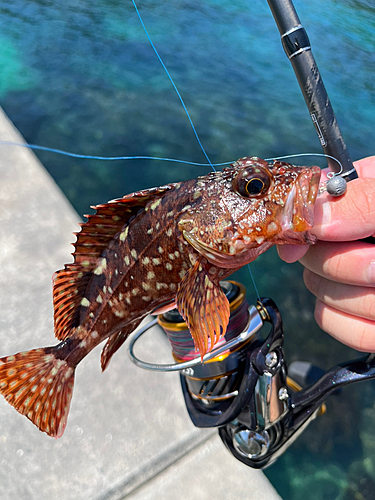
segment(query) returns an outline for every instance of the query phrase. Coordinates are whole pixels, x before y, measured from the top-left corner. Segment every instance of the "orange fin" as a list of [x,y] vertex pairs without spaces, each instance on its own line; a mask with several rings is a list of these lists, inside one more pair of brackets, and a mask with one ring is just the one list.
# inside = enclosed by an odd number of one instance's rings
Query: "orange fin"
[[66,265],[64,269],[56,272],[53,277],[53,291],[54,313],[55,335],[59,340],[63,340],[70,336],[72,329],[78,325],[81,302],[84,296],[87,285],[94,271],[100,264],[100,257],[117,234],[123,231],[140,211],[144,209],[149,202],[164,195],[168,191],[173,189],[173,184],[156,188],[140,191],[95,207],[97,213],[87,216],[88,221],[81,225],[81,230],[77,235],[77,239],[74,245],[75,249],[73,254],[74,262]]
[[131,323],[131,324],[128,328],[120,330],[121,331],[110,336],[105,345],[102,351],[101,356],[101,367],[103,372],[107,368],[110,361],[115,352],[119,349],[126,340],[130,334],[134,331],[141,322],[143,318],[141,318]]
[[161,315],[166,313],[176,308],[176,301],[174,298],[173,300],[160,306],[153,310],[151,314],[154,315]]
[[42,431],[53,437],[61,437],[65,429],[71,400],[74,381],[74,368],[69,367],[66,361],[56,358],[54,354],[56,348],[37,349],[20,353],[0,359],[0,392],[15,409],[30,420]]
[[[181,281],[177,295],[177,306],[180,313],[184,318],[188,326],[196,347],[199,351],[202,358],[209,351],[210,351],[219,340],[221,336],[225,335],[230,315],[230,308],[229,303],[218,282],[215,282],[199,259]],[[207,344],[210,338],[210,345]]]

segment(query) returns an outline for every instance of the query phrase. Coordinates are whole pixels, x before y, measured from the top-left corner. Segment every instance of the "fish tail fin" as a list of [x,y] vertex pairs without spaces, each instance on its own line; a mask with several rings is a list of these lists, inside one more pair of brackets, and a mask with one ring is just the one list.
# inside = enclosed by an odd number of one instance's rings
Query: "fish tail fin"
[[75,368],[70,367],[64,359],[60,359],[55,355],[58,351],[58,347],[50,347],[42,349],[36,349],[1,358],[0,359],[0,392],[15,409],[34,423],[41,431],[46,432],[49,436],[58,438],[62,436],[66,426],[74,382],[74,374]]

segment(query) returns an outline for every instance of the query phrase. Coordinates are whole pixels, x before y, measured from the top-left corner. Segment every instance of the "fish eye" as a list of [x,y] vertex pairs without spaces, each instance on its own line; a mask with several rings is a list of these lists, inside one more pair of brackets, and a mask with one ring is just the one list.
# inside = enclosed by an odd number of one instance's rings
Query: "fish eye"
[[235,191],[242,196],[250,198],[255,197],[260,197],[266,193],[271,185],[271,177],[269,172],[264,168],[257,166],[255,167],[248,167],[241,170],[232,181],[232,186]]

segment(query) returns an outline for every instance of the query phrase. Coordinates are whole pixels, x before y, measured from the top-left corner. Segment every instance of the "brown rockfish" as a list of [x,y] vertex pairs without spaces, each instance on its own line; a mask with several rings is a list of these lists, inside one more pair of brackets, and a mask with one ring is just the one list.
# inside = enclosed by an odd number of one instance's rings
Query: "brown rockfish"
[[146,315],[176,307],[187,322],[197,349],[202,357],[225,334],[230,312],[228,302],[218,282],[249,262],[275,244],[313,244],[316,238],[308,233],[313,224],[313,206],[318,190],[320,168],[297,167],[279,162],[269,163],[257,158],[242,158],[225,170],[194,179],[138,192],[96,207],[96,213],[88,216],[88,221],[82,225],[75,244],[74,261],[55,273],[53,290],[55,335],[61,342],[55,346],[37,349],[0,358],[0,391],[9,403],[50,436],[61,437],[67,422],[76,366],[95,346],[107,339],[101,358],[102,370],[106,368],[112,356]]

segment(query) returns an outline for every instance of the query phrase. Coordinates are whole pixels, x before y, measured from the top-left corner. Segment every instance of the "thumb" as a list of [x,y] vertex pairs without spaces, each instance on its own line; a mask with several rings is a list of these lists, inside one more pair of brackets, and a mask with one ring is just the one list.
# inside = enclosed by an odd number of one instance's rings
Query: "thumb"
[[350,241],[365,238],[371,236],[375,233],[375,178],[358,178],[348,183],[347,192],[341,197],[336,199],[329,196],[326,193],[317,199],[314,212],[315,223],[311,233],[317,236],[319,240],[332,241]]

